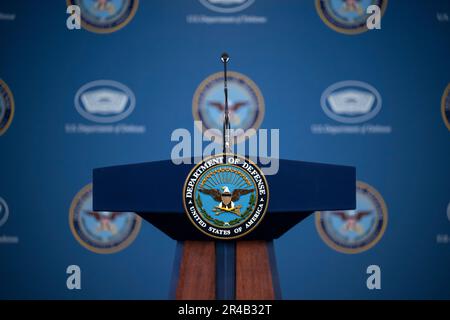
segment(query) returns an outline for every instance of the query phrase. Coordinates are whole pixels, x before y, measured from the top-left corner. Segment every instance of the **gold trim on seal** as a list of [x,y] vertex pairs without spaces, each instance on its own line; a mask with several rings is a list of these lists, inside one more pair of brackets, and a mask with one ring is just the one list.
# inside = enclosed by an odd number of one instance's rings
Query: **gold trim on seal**
[[15,106],[14,99],[13,95],[9,87],[6,83],[6,82],[1,79],[0,80],[0,87],[2,87],[5,91],[8,96],[9,96],[10,100],[10,107],[11,109],[10,116],[4,127],[5,128],[0,128],[0,136],[4,134],[7,131],[11,124],[14,117],[15,110]]
[[445,102],[447,98],[450,94],[450,83],[449,83],[444,91],[443,95],[441,99],[441,114],[444,122],[448,130],[450,130],[450,124],[449,119],[447,119],[445,112]]

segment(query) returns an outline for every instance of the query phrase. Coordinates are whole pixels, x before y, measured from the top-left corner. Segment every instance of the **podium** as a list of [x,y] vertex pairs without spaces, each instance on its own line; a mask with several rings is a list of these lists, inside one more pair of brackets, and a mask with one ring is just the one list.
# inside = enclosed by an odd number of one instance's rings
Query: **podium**
[[189,220],[184,210],[182,200],[182,188],[188,174],[194,165],[174,165],[171,160],[160,161],[100,168],[93,169],[93,210],[98,211],[119,211],[134,212],[166,234],[177,242],[170,298],[177,299],[237,299],[248,300],[281,299],[273,241],[281,236],[315,211],[328,210],[350,210],[355,208],[356,199],[356,173],[354,167],[285,160],[280,160],[278,173],[267,177],[270,193],[270,201],[267,213],[257,228],[240,239],[216,241],[199,231]]

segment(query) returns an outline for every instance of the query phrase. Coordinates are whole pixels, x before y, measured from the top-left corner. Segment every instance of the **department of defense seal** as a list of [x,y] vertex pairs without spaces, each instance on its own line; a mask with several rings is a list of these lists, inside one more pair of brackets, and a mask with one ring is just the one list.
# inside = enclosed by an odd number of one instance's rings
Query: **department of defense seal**
[[316,213],[316,227],[319,234],[326,244],[337,251],[345,253],[359,253],[367,250],[374,246],[382,237],[386,228],[388,218],[386,205],[381,195],[374,188],[367,184],[358,181],[356,188],[356,209],[348,211],[325,211]]
[[[263,120],[265,110],[264,99],[260,90],[256,84],[248,77],[237,72],[228,72],[227,78],[229,90],[229,113],[232,138],[232,143],[239,143],[256,131],[260,126]],[[223,101],[223,87],[224,77],[222,72],[218,72],[211,75],[201,82],[194,94],[192,108],[194,121],[201,121],[202,127],[198,130],[204,131],[210,129],[216,129],[221,130],[223,125],[224,110],[225,108]],[[213,137],[219,142],[222,137],[211,133],[205,133],[205,136],[210,139]],[[254,128],[255,131],[247,131]],[[235,129],[241,129],[239,132]]]
[[316,8],[320,17],[328,27],[338,32],[348,34],[356,34],[368,31],[366,23],[369,15],[366,11],[369,6],[374,5],[378,6],[381,10],[381,14],[384,14],[388,0],[316,0]]
[[14,115],[14,101],[12,93],[9,88],[7,84],[0,78],[0,136],[6,132],[10,125],[13,119]]
[[83,28],[96,33],[110,33],[119,30],[129,23],[134,16],[138,7],[139,0],[67,0],[67,5],[75,5],[80,7],[81,15],[81,23]]
[[183,190],[183,202],[186,213],[193,224],[202,232],[211,237],[219,239],[233,239],[241,237],[252,231],[262,220],[268,207],[269,195],[268,185],[264,175],[256,164],[241,156],[232,154],[220,154],[205,159],[194,167],[187,177]]
[[139,232],[141,225],[141,218],[137,215],[131,212],[114,212],[92,211],[92,184],[88,184],[77,193],[71,204],[69,212],[69,222],[70,228],[74,236],[79,243],[86,248],[96,253],[106,254],[115,253],[122,250],[131,244],[134,240]]

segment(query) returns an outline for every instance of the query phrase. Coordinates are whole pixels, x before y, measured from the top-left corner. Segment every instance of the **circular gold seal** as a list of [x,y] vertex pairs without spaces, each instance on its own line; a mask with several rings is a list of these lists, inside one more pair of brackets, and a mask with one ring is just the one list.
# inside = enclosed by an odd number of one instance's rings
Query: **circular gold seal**
[[[259,128],[264,118],[265,108],[264,98],[258,86],[248,77],[240,73],[228,71],[227,81],[229,90],[229,112],[232,143],[239,143],[244,141],[255,133]],[[209,76],[201,82],[194,94],[192,105],[192,109],[193,117],[199,130],[204,133],[208,139],[214,138],[215,141],[221,141],[222,137],[223,116],[225,107],[223,103],[223,88],[224,76],[222,72],[218,72]]]
[[365,251],[373,247],[380,240],[384,233],[387,225],[388,217],[387,208],[384,200],[379,192],[371,186],[363,182],[358,181],[356,188],[356,209],[347,211],[325,211],[316,213],[316,227],[319,234],[326,244],[339,252],[353,254]]
[[126,26],[134,16],[137,10],[139,4],[139,0],[104,0],[100,1],[96,0],[67,0],[67,6],[74,5],[79,6],[81,13],[81,24],[83,28],[89,31],[97,33],[112,33]]
[[8,129],[12,122],[14,115],[14,99],[11,91],[7,84],[0,78],[0,136],[4,134]]
[[354,35],[368,31],[367,24],[367,20],[370,14],[367,13],[367,8],[372,5],[375,5],[379,7],[381,11],[381,15],[383,15],[386,9],[388,1],[386,0],[362,0],[358,1],[350,0],[339,1],[333,0],[316,0],[315,3],[317,12],[324,23],[333,30],[343,34]]
[[264,175],[257,165],[244,157],[232,154],[219,154],[205,159],[196,165],[189,174],[183,188],[183,204],[187,215],[196,228],[205,234],[213,238],[225,240],[239,238],[251,232],[262,220],[267,210],[269,198],[269,191],[267,182]]
[[69,212],[69,223],[71,231],[77,241],[87,249],[96,253],[105,254],[109,254],[118,252],[129,246],[135,239],[139,232],[141,225],[141,217],[131,212],[114,212],[92,211],[92,184],[88,184],[78,192],[72,201]]

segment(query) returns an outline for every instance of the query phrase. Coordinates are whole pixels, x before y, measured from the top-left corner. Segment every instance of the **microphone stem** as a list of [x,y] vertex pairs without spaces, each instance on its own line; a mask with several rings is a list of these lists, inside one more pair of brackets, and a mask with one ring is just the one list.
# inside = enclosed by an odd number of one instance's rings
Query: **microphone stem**
[[227,60],[224,60],[224,83],[225,105],[224,125],[223,130],[223,153],[226,153],[231,152],[230,135],[230,127],[229,116],[228,101],[228,97],[227,76]]

